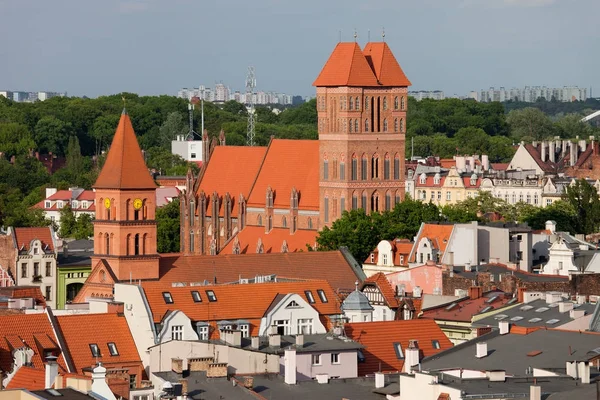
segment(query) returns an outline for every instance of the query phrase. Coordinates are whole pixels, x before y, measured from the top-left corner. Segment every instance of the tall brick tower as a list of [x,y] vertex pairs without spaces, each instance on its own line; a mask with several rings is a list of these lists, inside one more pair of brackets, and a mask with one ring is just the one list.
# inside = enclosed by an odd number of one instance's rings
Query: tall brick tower
[[94,222],[94,254],[92,258],[92,266],[105,259],[118,281],[133,279],[158,279],[159,257],[157,253],[157,227],[155,219],[155,195],[156,185],[147,168],[128,114],[124,109],[104,165],[94,185],[96,200],[96,218]]
[[320,226],[327,226],[340,217],[343,211],[362,208],[368,212],[390,210],[404,198],[404,165],[407,100],[408,86],[411,85],[385,41],[367,43],[363,51],[356,42],[342,43],[337,45],[313,85],[316,86],[320,153]]

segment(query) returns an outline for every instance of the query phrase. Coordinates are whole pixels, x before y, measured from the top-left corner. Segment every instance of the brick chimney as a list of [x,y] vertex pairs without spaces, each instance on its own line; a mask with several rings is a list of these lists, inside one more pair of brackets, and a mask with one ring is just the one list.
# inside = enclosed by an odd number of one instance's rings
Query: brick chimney
[[482,297],[482,287],[480,286],[471,286],[469,289],[469,298],[472,300],[478,299],[478,298]]

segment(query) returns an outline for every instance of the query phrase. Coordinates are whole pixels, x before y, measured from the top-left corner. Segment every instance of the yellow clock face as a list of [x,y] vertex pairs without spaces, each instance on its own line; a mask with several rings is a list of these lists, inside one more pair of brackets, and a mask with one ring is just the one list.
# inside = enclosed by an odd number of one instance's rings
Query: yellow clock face
[[142,200],[138,198],[139,199],[135,199],[133,202],[134,209],[139,210],[142,206]]
[[109,198],[106,198],[104,201],[104,205],[106,209],[109,209],[111,206],[111,202]]

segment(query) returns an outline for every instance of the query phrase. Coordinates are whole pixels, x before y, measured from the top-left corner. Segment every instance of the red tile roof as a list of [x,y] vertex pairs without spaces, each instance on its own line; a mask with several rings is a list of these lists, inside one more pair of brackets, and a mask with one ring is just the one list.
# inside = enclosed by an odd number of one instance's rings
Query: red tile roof
[[426,177],[425,183],[421,183],[420,175],[415,177],[415,186],[418,187],[443,187],[446,177],[446,175],[441,175],[438,183],[435,183],[435,174],[427,174]]
[[369,64],[374,72],[379,84],[383,86],[394,87],[406,87],[412,85],[404,73],[386,42],[369,42],[366,46],[363,52]]
[[[11,353],[14,348],[18,348],[26,345],[34,351],[32,359],[32,366],[37,369],[44,369],[43,350],[55,350],[57,341],[52,327],[47,314],[43,313],[38,314],[24,314],[0,316],[0,370],[7,371],[11,371],[13,360]],[[57,360],[60,367],[64,370],[65,365],[62,353]],[[46,348],[42,345],[53,346],[52,348]],[[36,341],[36,337],[42,339],[40,344],[40,340]]]
[[493,170],[498,171],[505,171],[508,167],[511,164],[507,163],[491,163],[491,166]]
[[36,304],[44,306],[46,305],[45,299],[43,295],[39,286],[13,286],[11,287],[0,287],[0,296],[14,299],[27,298],[33,298],[36,300]]
[[352,267],[341,251],[256,254],[224,255],[214,256],[207,255],[189,256],[170,255],[162,254],[160,261],[160,281],[165,283],[180,282],[202,282],[206,280],[213,283],[215,279],[219,284],[237,281],[241,278],[253,278],[258,275],[268,275],[273,274],[284,277],[303,279],[325,279],[336,290],[341,289],[354,290],[356,280],[364,280],[364,274],[358,265]]
[[103,167],[94,185],[94,188],[117,189],[155,189],[157,186],[150,174],[146,165],[128,114],[124,110],[122,114],[111,145]]
[[321,87],[332,86],[346,86],[373,87],[380,86],[374,73],[365,56],[356,42],[340,42],[336,46],[317,78],[313,83],[313,86]]
[[463,177],[463,183],[466,189],[473,188],[479,188],[481,184],[481,177],[479,177],[476,179],[474,184],[471,184],[471,178],[469,177]]
[[[253,184],[256,179],[267,149],[263,147],[235,146],[218,146],[214,148],[205,170],[202,175],[198,190],[204,191],[205,195],[210,196],[215,192],[222,196],[229,192],[233,202],[233,206],[232,215],[237,216],[238,212],[238,201],[240,193],[247,199]],[[208,201],[207,211],[207,215],[211,216],[212,208]],[[223,216],[223,207],[220,207],[220,215]]]
[[298,208],[304,210],[319,210],[319,142],[315,140],[296,140],[274,139],[270,144],[256,180],[252,188],[248,201],[248,206],[264,206],[268,186],[274,191],[274,207],[289,209],[292,187],[298,191],[299,201]]
[[[415,240],[415,244],[419,245],[418,244],[422,238],[427,238],[432,241],[434,248],[438,249],[443,253],[445,252],[447,244],[449,240],[453,230],[455,224],[432,224],[424,223],[421,228],[416,239]],[[416,252],[411,252],[410,258],[410,262],[416,262]]]
[[456,167],[456,160],[454,159],[440,159],[439,162],[441,167],[443,168],[447,168]]
[[[210,321],[246,319],[258,320],[260,325],[260,320],[278,295],[286,295],[292,293],[300,295],[303,299],[308,301],[304,292],[306,290],[312,291],[315,301],[312,305],[321,315],[332,315],[341,313],[340,306],[336,295],[326,280],[311,280],[310,281],[288,282],[275,282],[225,285],[175,287],[154,281],[143,282],[142,286],[152,312],[155,324],[161,322],[167,312],[178,310],[184,312],[192,321]],[[218,301],[208,302],[206,290],[212,290]],[[172,304],[165,303],[162,292],[169,292],[173,300]],[[317,290],[324,290],[328,303],[323,303],[318,296]],[[198,291],[203,302],[194,302],[191,291]]]
[[54,243],[53,243],[51,231],[49,227],[25,227],[21,228],[14,228],[14,235],[18,250],[22,248],[27,251],[30,249],[30,245],[31,241],[36,239],[41,241],[43,250],[47,244],[49,251],[54,251]]
[[13,377],[7,385],[6,389],[18,389],[37,390],[41,390],[45,389],[45,368],[35,368],[24,366],[22,366]]
[[531,144],[526,144],[524,146],[527,151],[531,156],[542,171],[547,172],[553,172],[555,168],[554,167],[553,163],[549,162],[546,162],[542,161],[540,151],[535,147]]
[[[292,235],[289,228],[273,228],[269,233],[265,233],[265,227],[259,226],[246,226],[236,236],[239,242],[241,254],[256,253],[257,244],[259,239],[262,241],[264,253],[276,253],[281,252],[283,242],[286,241],[289,252],[307,251],[307,245],[313,246],[316,241],[316,237],[318,233],[316,230],[298,230]],[[226,245],[219,254],[233,254],[233,250],[235,242],[235,236]]]
[[[421,318],[447,321],[466,322],[471,322],[474,315],[478,314],[486,307],[491,306],[496,310],[506,305],[510,301],[512,297],[500,291],[488,292],[478,299],[472,299],[468,298],[450,303],[443,304],[437,307],[424,310]],[[496,296],[496,300],[490,303],[487,301]],[[452,304],[457,305],[449,309],[447,308]]]
[[380,272],[367,278],[363,284],[363,288],[367,285],[371,284],[375,284],[378,288],[388,306],[391,308],[397,308],[399,304],[398,300],[395,295],[395,292],[385,274]]
[[[101,361],[106,368],[117,365],[142,363],[139,355],[125,317],[114,313],[106,313],[104,314],[81,314],[57,316],[58,324],[62,332],[75,368],[75,372],[81,373],[84,368],[92,367],[97,361]],[[102,356],[97,358],[91,354],[90,344],[97,344]],[[111,357],[108,346],[109,342],[115,343],[119,354]]]
[[[419,320],[371,322],[351,323],[345,325],[345,333],[352,339],[366,346],[363,352],[366,361],[358,364],[358,374],[362,376],[379,371],[381,366],[381,372],[388,372],[403,371],[404,359],[398,359],[394,345],[396,343],[400,343],[404,353],[407,348],[410,340],[417,340],[421,358],[431,356],[441,351],[451,348],[452,344],[434,320]],[[440,349],[433,347],[432,340],[438,340]]]

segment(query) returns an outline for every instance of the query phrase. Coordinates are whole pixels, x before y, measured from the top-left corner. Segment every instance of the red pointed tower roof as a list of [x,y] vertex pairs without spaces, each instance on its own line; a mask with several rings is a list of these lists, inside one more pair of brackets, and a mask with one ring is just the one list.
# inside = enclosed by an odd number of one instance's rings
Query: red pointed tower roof
[[94,188],[107,189],[155,189],[157,186],[150,174],[146,165],[129,117],[124,108],[104,165],[95,183]]
[[358,44],[354,42],[340,42],[337,45],[317,78],[313,83],[313,86],[322,87],[352,86],[359,87],[369,87],[380,86],[374,74]]
[[390,87],[401,87],[410,86],[411,83],[406,76],[403,71],[386,42],[368,42],[363,52],[380,85]]

